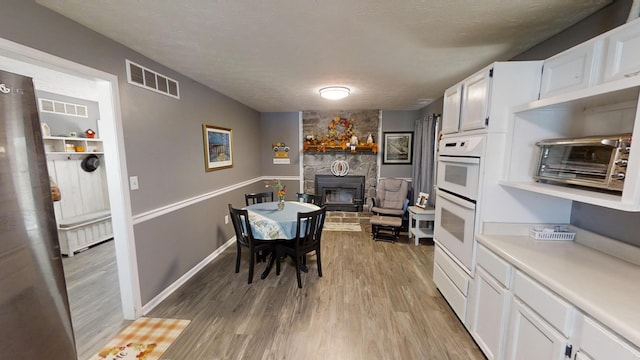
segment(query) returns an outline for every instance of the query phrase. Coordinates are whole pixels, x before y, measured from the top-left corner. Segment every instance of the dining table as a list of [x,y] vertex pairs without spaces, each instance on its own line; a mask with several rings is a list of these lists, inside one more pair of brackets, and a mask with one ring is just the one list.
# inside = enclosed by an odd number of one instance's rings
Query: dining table
[[297,226],[297,214],[301,212],[308,212],[320,209],[317,205],[307,203],[292,201],[286,201],[283,210],[278,209],[278,202],[266,202],[253,204],[245,207],[244,209],[248,210],[249,220],[253,236],[256,240],[267,241],[274,241],[274,246],[268,264],[261,276],[262,280],[267,277],[275,261],[279,255],[278,246],[284,242],[294,240],[296,236]]

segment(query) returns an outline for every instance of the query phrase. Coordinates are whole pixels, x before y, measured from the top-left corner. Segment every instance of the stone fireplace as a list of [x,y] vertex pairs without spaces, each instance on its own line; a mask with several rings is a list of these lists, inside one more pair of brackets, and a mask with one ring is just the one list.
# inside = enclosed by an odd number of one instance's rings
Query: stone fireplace
[[323,197],[323,204],[327,206],[328,211],[363,211],[365,178],[364,176],[349,176],[339,177],[331,175],[316,175],[315,180],[315,194]]
[[[339,189],[334,185],[329,194],[332,205],[327,204],[329,210],[350,211],[362,211],[365,205],[374,197],[377,183],[377,154],[370,151],[366,152],[352,152],[348,149],[336,151],[305,151],[303,157],[303,192],[325,196],[317,187],[316,180],[319,176],[326,181],[332,181],[336,184],[345,184],[353,178],[357,178],[363,185],[360,193],[350,190]],[[361,140],[365,140],[369,134],[377,137],[380,112],[376,110],[365,110],[363,111],[344,111],[326,112],[304,111],[302,120],[303,130],[303,138],[311,134],[317,139],[322,139],[327,136],[332,118],[336,116],[352,120],[354,133]],[[349,166],[349,172],[344,176],[334,176],[331,171],[332,163],[337,160],[345,160]],[[358,203],[358,206],[342,204],[352,200]],[[381,144],[376,137],[374,142]],[[338,127],[337,131],[340,132],[344,130]]]

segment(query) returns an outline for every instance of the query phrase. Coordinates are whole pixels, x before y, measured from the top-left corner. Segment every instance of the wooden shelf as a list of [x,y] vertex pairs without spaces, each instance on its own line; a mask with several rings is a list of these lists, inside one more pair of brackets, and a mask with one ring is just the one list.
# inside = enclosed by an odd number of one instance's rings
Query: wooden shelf
[[[70,137],[59,137],[51,136],[49,137],[43,137],[44,146],[46,154],[63,154],[67,155],[74,154],[102,154],[104,150],[102,141],[101,139]],[[71,149],[67,149],[67,145],[71,147]],[[77,151],[79,147],[83,151]]]

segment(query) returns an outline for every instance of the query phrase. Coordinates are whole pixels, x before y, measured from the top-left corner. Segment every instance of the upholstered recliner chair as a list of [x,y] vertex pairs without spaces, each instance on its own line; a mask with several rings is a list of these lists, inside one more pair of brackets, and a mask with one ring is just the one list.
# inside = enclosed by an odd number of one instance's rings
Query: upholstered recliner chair
[[392,216],[403,217],[406,211],[406,207],[408,203],[408,196],[410,188],[408,181],[401,179],[387,178],[379,181],[376,193],[376,197],[373,200],[373,206],[371,210],[374,214],[385,216]]
[[[398,239],[400,230],[405,227],[406,217],[406,213],[409,202],[410,186],[408,181],[401,179],[387,178],[379,181],[371,212],[375,215],[371,220],[372,228],[372,236],[374,240],[381,239],[385,239],[394,241]],[[390,236],[385,236],[384,230],[391,232]]]

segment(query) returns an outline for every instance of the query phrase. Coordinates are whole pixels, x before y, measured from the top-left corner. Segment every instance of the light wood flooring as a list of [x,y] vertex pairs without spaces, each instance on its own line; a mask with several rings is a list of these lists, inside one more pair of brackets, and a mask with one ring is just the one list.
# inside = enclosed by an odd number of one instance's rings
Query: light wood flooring
[[114,240],[109,240],[79,253],[72,257],[63,257],[63,264],[74,332],[79,360],[86,360],[90,358],[103,348],[108,342],[131,322],[123,320],[115,255]]
[[188,319],[192,322],[161,358],[167,360],[264,359],[484,359],[483,355],[432,282],[433,246],[428,240],[417,247],[405,237],[395,243],[375,242],[370,239],[370,225],[363,225],[363,232],[323,232],[323,278],[318,278],[314,254],[308,257],[309,273],[302,274],[303,288],[297,289],[294,265],[288,260],[279,277],[274,271],[263,281],[259,275],[265,264],[257,265],[253,284],[247,284],[248,258],[244,250],[240,273],[234,273],[235,245],[227,250],[146,316],[154,317]]

